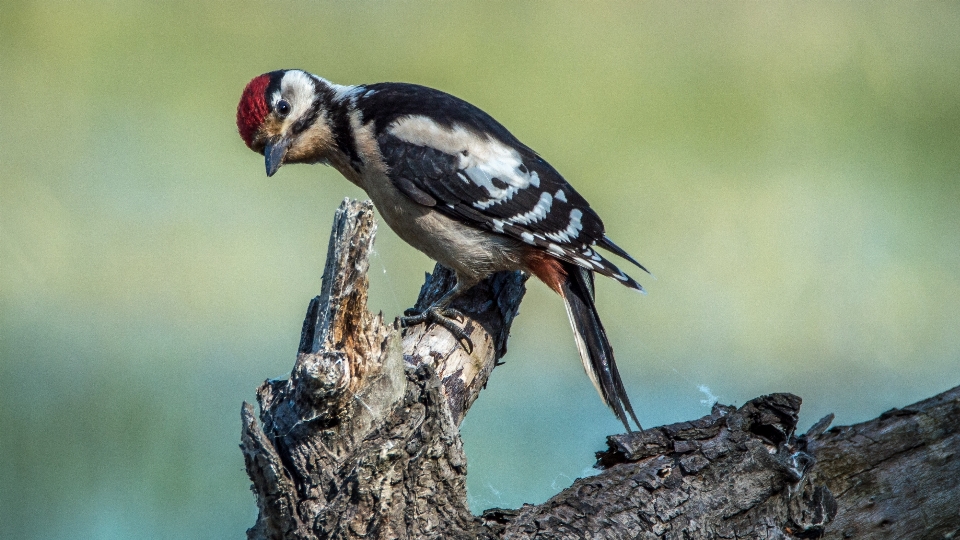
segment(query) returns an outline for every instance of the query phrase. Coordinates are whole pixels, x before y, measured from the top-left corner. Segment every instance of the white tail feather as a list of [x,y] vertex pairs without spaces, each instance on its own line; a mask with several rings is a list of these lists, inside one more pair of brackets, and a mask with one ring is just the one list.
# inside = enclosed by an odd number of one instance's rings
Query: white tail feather
[[599,381],[593,369],[590,354],[585,339],[577,325],[574,312],[566,295],[562,296],[566,310],[574,335],[575,340],[582,363],[584,369],[589,378],[602,400],[606,401]]

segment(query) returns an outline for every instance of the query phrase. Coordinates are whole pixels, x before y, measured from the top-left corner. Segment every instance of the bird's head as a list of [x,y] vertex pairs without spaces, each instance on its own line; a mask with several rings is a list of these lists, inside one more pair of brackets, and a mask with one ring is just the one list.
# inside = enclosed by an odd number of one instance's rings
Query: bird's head
[[261,75],[251,80],[244,89],[237,111],[237,124],[240,135],[249,148],[264,155],[267,175],[272,176],[283,163],[302,162],[316,162],[326,160],[333,145],[328,106],[333,90],[325,80],[300,70],[280,70]]

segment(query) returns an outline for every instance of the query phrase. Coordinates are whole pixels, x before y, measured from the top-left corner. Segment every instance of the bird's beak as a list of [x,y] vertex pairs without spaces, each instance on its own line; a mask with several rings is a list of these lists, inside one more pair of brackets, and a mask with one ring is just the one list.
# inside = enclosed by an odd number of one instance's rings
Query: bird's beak
[[292,141],[285,137],[281,137],[276,140],[267,144],[264,148],[264,152],[266,171],[267,177],[272,177],[281,166],[285,155]]

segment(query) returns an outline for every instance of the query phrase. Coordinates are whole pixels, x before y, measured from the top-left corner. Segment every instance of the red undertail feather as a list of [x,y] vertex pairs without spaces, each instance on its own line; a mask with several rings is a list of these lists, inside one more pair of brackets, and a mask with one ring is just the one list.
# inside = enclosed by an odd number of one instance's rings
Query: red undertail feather
[[562,284],[567,278],[567,273],[562,262],[554,257],[538,249],[530,249],[526,254],[524,261],[529,270],[538,278],[558,294],[563,295],[562,288]]

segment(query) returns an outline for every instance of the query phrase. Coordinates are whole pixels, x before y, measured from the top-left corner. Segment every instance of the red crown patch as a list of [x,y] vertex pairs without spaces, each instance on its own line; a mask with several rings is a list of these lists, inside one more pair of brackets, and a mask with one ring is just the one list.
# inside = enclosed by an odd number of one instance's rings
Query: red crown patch
[[266,89],[270,82],[270,76],[265,74],[252,79],[245,88],[237,109],[237,126],[240,134],[246,145],[252,149],[252,138],[269,113],[269,108],[266,102]]

